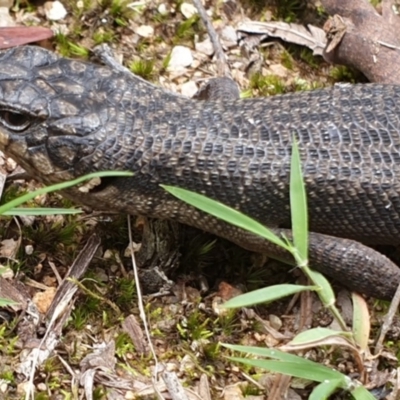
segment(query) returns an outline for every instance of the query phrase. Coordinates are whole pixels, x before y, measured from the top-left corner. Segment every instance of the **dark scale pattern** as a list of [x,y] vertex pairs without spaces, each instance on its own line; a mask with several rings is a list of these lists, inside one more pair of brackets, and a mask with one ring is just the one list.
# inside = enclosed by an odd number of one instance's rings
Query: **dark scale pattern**
[[[292,141],[294,136],[298,139],[309,202],[310,224],[310,259],[314,266],[332,276],[338,277],[357,289],[381,297],[389,297],[400,280],[399,270],[383,256],[357,242],[398,244],[400,240],[400,86],[374,84],[335,88],[260,99],[199,101],[182,98],[140,80],[97,65],[63,59],[37,47],[21,47],[0,53],[0,148],[17,161],[36,178],[46,183],[56,182],[97,170],[132,170],[135,174],[134,178],[108,180],[88,194],[73,190],[66,193],[73,199],[99,209],[117,210],[163,218],[172,218],[225,237],[249,249],[266,252],[275,257],[290,259],[274,246],[198,212],[167,195],[158,184],[176,185],[207,195],[240,210],[277,230],[289,227],[289,171]],[[27,115],[31,120],[30,126],[22,132],[11,129],[2,120],[3,109]]]

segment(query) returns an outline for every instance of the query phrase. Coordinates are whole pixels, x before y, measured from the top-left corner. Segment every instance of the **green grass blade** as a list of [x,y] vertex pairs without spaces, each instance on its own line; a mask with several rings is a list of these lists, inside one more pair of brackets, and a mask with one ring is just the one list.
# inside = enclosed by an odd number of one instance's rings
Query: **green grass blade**
[[293,354],[288,353],[275,349],[264,348],[258,347],[237,345],[233,345],[222,343],[222,346],[234,351],[245,353],[253,355],[260,357],[271,358],[283,362],[296,363],[300,365],[304,368],[313,368],[317,367],[325,370],[326,374],[332,375],[332,379],[342,379],[343,375],[339,372],[310,360],[303,358]]
[[334,330],[327,328],[318,327],[316,328],[308,329],[308,330],[301,332],[295,336],[295,338],[289,342],[292,345],[303,345],[315,342],[319,342],[324,340],[330,337],[340,336],[348,339],[351,334],[350,332],[340,331]]
[[20,207],[16,208],[13,208],[3,213],[2,215],[7,216],[43,216],[52,215],[71,214],[75,214],[82,213],[82,210],[78,209],[50,208],[39,208]]
[[255,305],[261,303],[266,303],[277,300],[290,295],[304,291],[309,290],[314,290],[318,287],[312,286],[307,286],[287,284],[283,284],[281,285],[276,285],[260,289],[247,293],[237,296],[231,299],[224,303],[224,307],[228,308],[232,308],[245,307]]
[[253,233],[266,239],[276,244],[289,251],[291,250],[288,245],[281,239],[268,229],[258,222],[234,209],[214,200],[210,199],[205,196],[192,192],[188,190],[176,187],[164,185],[160,185],[168,192],[179,199],[199,209],[224,221]]
[[280,350],[267,348],[263,347],[245,346],[241,345],[234,345],[223,343],[221,345],[233,351],[250,354],[256,356],[270,358],[275,359],[280,361],[293,362],[293,363],[297,362],[302,364],[307,363],[310,365],[315,365],[316,363],[293,354],[287,353]]
[[92,173],[70,181],[60,183],[42,188],[26,194],[15,199],[0,207],[0,215],[1,215],[13,208],[17,207],[22,204],[40,195],[51,192],[65,189],[83,182],[87,180],[95,178],[112,177],[126,177],[133,176],[133,173],[129,172],[115,171],[107,171],[103,172],[98,172]]
[[354,339],[362,351],[366,351],[368,349],[368,345],[371,327],[370,316],[368,306],[364,298],[356,293],[352,293],[353,311],[353,326],[352,330],[354,335]]
[[309,395],[309,400],[325,400],[329,399],[329,396],[333,394],[337,389],[341,388],[341,383],[343,383],[339,380],[328,380],[321,383],[314,388],[310,396]]
[[329,282],[324,276],[324,275],[317,271],[309,269],[308,271],[308,275],[314,285],[318,286],[319,288],[317,291],[320,299],[325,307],[333,307],[336,301],[335,295],[332,287]]
[[298,146],[296,141],[294,139],[292,149],[291,167],[290,178],[290,203],[292,224],[293,238],[294,245],[300,256],[302,264],[307,263],[308,257],[308,214],[306,193],[301,168],[301,161]]
[[358,386],[358,387],[352,390],[351,389],[351,393],[356,400],[376,400],[376,396],[375,398],[366,388],[362,386]]
[[327,380],[340,380],[340,387],[346,388],[348,384],[348,378],[338,372],[322,366],[316,363],[315,365],[303,364],[299,362],[287,362],[281,361],[261,360],[249,359],[234,357],[229,357],[230,360],[238,362],[255,367],[303,379],[312,380],[318,382],[323,382]]
[[17,303],[11,300],[6,299],[2,298],[0,298],[0,307],[4,307],[9,306],[16,305]]

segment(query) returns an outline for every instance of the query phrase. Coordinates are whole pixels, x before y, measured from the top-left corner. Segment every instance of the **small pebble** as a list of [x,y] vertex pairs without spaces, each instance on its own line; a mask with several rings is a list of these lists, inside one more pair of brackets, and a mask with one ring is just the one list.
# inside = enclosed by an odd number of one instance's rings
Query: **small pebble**
[[47,1],[49,2],[44,3],[44,10],[46,17],[48,20],[57,21],[61,20],[65,18],[67,14],[67,11],[64,6],[60,1],[57,0],[53,2]]
[[38,391],[43,392],[47,390],[47,387],[45,383],[39,383],[37,386]]
[[189,66],[193,63],[193,56],[190,49],[188,47],[182,46],[175,46],[172,51],[171,54],[169,63],[168,68],[169,71],[176,71]]
[[221,39],[223,42],[227,42],[232,43],[235,45],[237,44],[238,39],[237,32],[235,28],[231,26],[226,26],[222,29],[221,34]]
[[154,34],[154,29],[152,26],[148,25],[140,25],[135,31],[139,36],[147,38],[152,37]]
[[159,5],[157,11],[162,15],[166,15],[168,14],[168,10],[165,4],[163,3]]
[[189,3],[185,3],[185,2],[181,4],[180,10],[183,15],[187,20],[196,14],[197,14],[197,10],[195,6]]
[[281,329],[282,325],[282,322],[280,318],[275,315],[271,314],[269,316],[269,321],[272,327],[277,330]]
[[191,81],[190,81],[183,83],[181,86],[181,94],[185,96],[190,98],[194,96],[197,93],[198,89],[198,88],[195,82]]
[[214,49],[210,39],[207,38],[207,39],[201,42],[196,43],[195,46],[196,51],[197,51],[208,56],[212,56],[214,52]]
[[0,27],[6,27],[15,26],[16,24],[12,16],[10,15],[8,7],[0,6]]
[[26,255],[32,255],[34,250],[34,249],[32,245],[26,245],[25,247],[25,251]]

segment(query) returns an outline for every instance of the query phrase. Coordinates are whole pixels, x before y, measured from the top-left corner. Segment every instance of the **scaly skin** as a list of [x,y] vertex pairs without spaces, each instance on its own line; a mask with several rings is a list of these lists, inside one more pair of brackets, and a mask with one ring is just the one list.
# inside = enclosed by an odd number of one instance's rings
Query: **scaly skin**
[[106,67],[61,58],[41,48],[22,47],[0,53],[0,148],[35,178],[47,184],[70,179],[89,172],[104,170],[130,170],[136,174],[131,178],[104,179],[100,186],[85,194],[74,188],[65,194],[76,201],[96,208],[177,220],[229,239],[243,247],[291,262],[290,257],[274,245],[197,211],[171,197],[160,188],[160,184],[174,185],[202,193],[240,210],[281,233],[290,234],[289,190],[289,173],[292,136],[298,137],[309,204],[310,228],[310,262],[313,267],[339,280],[351,288],[376,297],[390,298],[400,280],[400,271],[390,260],[359,242],[399,244],[400,225],[400,86],[371,84],[312,91],[268,98],[240,100],[196,101],[176,96],[152,85]]

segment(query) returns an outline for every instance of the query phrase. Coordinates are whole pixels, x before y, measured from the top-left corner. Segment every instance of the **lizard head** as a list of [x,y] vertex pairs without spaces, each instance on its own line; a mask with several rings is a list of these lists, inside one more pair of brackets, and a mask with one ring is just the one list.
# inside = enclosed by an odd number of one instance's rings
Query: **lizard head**
[[[115,101],[120,93],[119,85],[123,86],[123,77],[106,67],[59,57],[53,53],[39,47],[27,46],[0,52],[0,150],[17,161],[28,173],[46,183],[58,182],[97,170],[96,162],[103,157],[106,149],[112,146],[112,139],[105,134],[107,125],[107,132],[117,131],[117,122],[120,105]],[[108,169],[104,163],[97,169]]]

